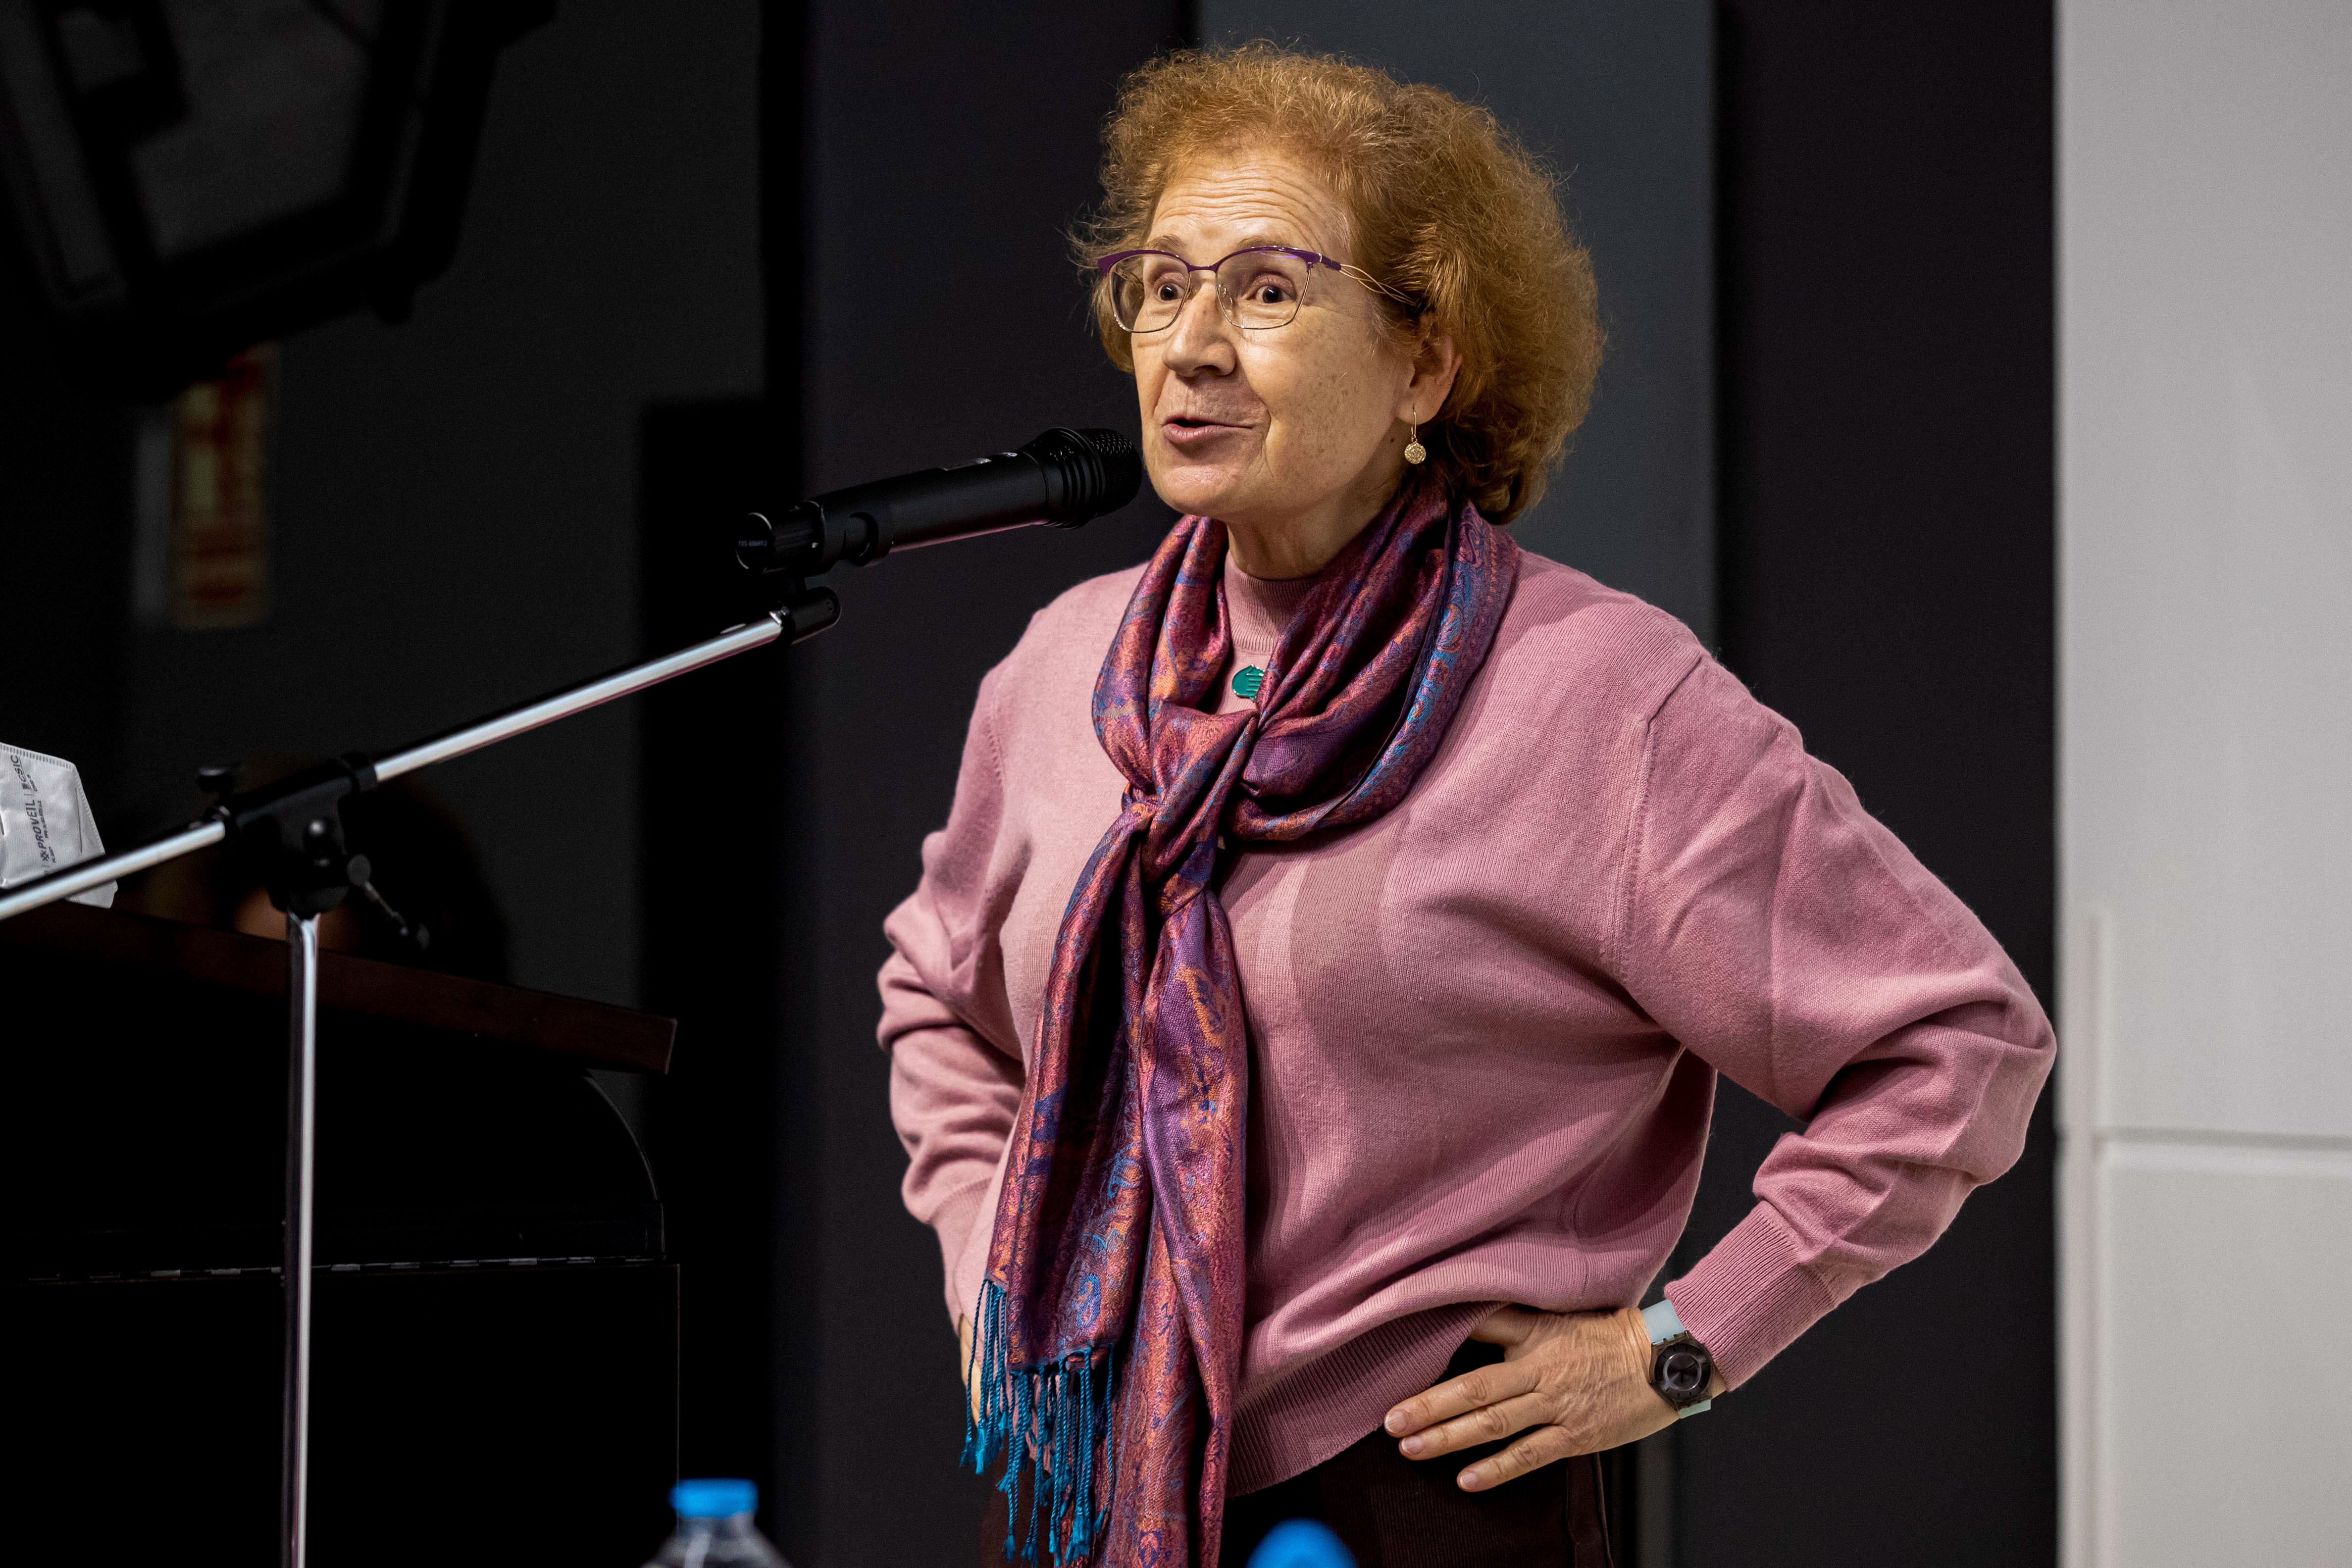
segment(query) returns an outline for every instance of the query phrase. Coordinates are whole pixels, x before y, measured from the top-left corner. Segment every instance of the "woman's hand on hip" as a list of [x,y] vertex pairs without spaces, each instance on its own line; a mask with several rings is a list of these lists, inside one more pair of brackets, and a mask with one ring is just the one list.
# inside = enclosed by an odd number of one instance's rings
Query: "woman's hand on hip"
[[1452,1378],[1395,1406],[1383,1422],[1407,1458],[1424,1460],[1524,1433],[1517,1442],[1461,1471],[1456,1483],[1465,1490],[1485,1490],[1559,1459],[1622,1446],[1670,1426],[1677,1414],[1650,1385],[1652,1350],[1641,1313],[1633,1309],[1559,1314],[1505,1305],[1484,1321],[1469,1337],[1506,1347],[1503,1362]]

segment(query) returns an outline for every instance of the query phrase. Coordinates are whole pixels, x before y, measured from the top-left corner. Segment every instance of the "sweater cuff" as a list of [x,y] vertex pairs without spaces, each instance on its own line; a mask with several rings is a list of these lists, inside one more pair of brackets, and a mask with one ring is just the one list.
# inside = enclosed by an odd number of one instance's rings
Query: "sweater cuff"
[[1683,1278],[1667,1286],[1664,1292],[1686,1330],[1706,1348],[1728,1387],[1738,1388],[1837,1303],[1802,1259],[1797,1238],[1770,1206],[1759,1203]]

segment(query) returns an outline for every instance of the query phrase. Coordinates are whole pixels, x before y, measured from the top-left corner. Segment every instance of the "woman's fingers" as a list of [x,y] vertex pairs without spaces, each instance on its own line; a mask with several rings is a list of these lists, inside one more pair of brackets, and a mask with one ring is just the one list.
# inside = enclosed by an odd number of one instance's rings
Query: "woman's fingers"
[[1439,1385],[1392,1407],[1384,1420],[1384,1428],[1391,1436],[1402,1437],[1468,1412],[1531,1392],[1537,1385],[1537,1375],[1531,1367],[1507,1362],[1486,1367]]
[[957,1325],[959,1346],[958,1373],[965,1380],[968,1402],[972,1420],[977,1421],[981,1415],[981,1389],[977,1368],[972,1365],[972,1335],[969,1317],[959,1315]]
[[1515,1346],[1524,1343],[1546,1314],[1513,1305],[1504,1305],[1496,1309],[1470,1332],[1469,1338],[1474,1341],[1507,1346]]
[[1498,1440],[1531,1427],[1546,1425],[1553,1416],[1549,1402],[1539,1395],[1524,1395],[1487,1405],[1404,1438],[1399,1447],[1407,1458],[1423,1459]]
[[1509,1359],[1435,1386],[1391,1408],[1383,1426],[1408,1458],[1426,1458],[1525,1434],[1502,1452],[1467,1467],[1457,1479],[1465,1490],[1486,1490],[1569,1456],[1620,1446],[1671,1424],[1675,1414],[1649,1389],[1645,1332],[1633,1311],[1548,1314],[1521,1308],[1502,1308],[1474,1330],[1475,1340],[1509,1346]]
[[1486,1490],[1533,1470],[1570,1456],[1577,1447],[1570,1433],[1557,1426],[1546,1426],[1520,1439],[1500,1453],[1476,1462],[1458,1474],[1457,1484],[1465,1490]]

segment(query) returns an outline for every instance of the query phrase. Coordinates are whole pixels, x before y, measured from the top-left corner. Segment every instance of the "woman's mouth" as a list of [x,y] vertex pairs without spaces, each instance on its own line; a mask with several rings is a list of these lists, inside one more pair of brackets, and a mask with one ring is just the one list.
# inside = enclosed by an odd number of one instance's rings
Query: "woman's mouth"
[[1194,416],[1174,416],[1162,421],[1161,429],[1164,439],[1180,450],[1196,450],[1222,437],[1240,434],[1245,427]]

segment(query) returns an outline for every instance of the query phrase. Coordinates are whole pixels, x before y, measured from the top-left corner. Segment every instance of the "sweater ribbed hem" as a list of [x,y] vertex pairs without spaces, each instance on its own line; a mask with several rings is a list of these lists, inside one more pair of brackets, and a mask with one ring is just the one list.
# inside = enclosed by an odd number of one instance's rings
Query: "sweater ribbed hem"
[[1378,1428],[1391,1406],[1436,1382],[1473,1328],[1494,1311],[1496,1302],[1454,1304],[1428,1310],[1376,1327],[1313,1361],[1290,1369],[1252,1395],[1234,1416],[1229,1452],[1228,1495],[1239,1495],[1270,1487],[1315,1468]]
[[1664,1292],[1686,1330],[1706,1348],[1728,1387],[1738,1387],[1836,1304],[1835,1299],[1804,1261],[1797,1237],[1769,1206],[1759,1204],[1683,1278],[1667,1286]]

